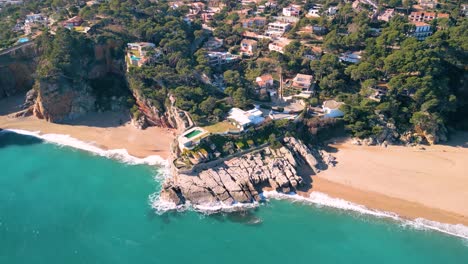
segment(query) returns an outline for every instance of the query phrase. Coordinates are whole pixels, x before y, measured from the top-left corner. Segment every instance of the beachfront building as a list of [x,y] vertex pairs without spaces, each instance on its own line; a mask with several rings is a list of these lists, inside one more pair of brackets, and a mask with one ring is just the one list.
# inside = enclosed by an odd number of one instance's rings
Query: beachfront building
[[430,25],[424,22],[414,22],[414,21],[410,23],[414,25],[414,28],[411,33],[412,36],[419,40],[423,40],[429,36],[433,34],[432,29]]
[[280,38],[275,40],[271,43],[270,43],[268,47],[270,51],[275,51],[283,54],[284,53],[284,49],[291,41],[291,40],[284,38]]
[[136,43],[127,43],[127,61],[129,65],[140,67],[145,64],[150,62],[153,60],[158,58],[162,53],[158,50],[157,51],[155,44],[147,42],[140,42]]
[[341,102],[338,102],[334,100],[326,100],[328,101],[324,101],[322,105],[322,109],[324,113],[324,116],[327,117],[333,118],[340,117],[344,116],[344,114],[339,108],[345,103]]
[[190,150],[197,146],[203,138],[204,138],[209,135],[209,132],[204,129],[200,127],[194,127],[186,131],[178,137],[178,145],[180,150],[182,151],[186,150]]
[[261,124],[265,119],[262,115],[264,114],[257,108],[252,109],[247,111],[237,108],[232,108],[229,112],[229,114],[227,118],[230,123],[232,124],[241,131],[242,131],[251,126]]
[[257,49],[257,41],[249,39],[243,39],[240,44],[240,50],[241,54],[249,56],[255,55],[253,54],[256,53]]

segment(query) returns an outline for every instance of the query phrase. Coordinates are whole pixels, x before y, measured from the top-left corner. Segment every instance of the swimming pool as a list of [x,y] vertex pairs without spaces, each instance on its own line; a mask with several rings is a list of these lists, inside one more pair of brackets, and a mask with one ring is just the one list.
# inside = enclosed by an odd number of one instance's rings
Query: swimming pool
[[192,131],[184,136],[187,138],[189,138],[189,139],[194,137],[202,133],[202,131],[200,130],[196,130]]
[[18,43],[25,43],[29,41],[29,38],[23,37],[25,38],[20,38],[18,41]]
[[138,60],[142,59],[133,55],[131,55],[131,59],[134,60],[140,61]]

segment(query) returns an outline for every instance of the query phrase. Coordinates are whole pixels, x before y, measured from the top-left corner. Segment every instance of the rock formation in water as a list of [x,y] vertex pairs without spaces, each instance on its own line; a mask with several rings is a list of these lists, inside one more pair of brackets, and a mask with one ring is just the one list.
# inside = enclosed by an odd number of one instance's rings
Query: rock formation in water
[[177,173],[172,177],[167,179],[163,185],[160,197],[162,201],[180,205],[190,201],[191,204],[208,206],[220,204],[231,205],[237,203],[250,203],[261,199],[259,195],[263,187],[269,187],[279,192],[287,193],[299,190],[308,190],[311,186],[311,175],[319,171],[320,163],[314,156],[309,148],[300,141],[293,138],[284,138],[284,147],[274,150],[269,147],[237,157],[230,158],[221,163],[199,171],[196,166],[190,173]]

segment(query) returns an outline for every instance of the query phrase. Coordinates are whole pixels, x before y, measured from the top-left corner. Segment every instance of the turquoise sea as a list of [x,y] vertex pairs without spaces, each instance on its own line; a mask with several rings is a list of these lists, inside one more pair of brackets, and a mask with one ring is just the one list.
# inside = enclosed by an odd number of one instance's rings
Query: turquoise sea
[[153,177],[160,172],[152,165],[130,165],[82,151],[47,143],[37,138],[11,133],[0,133],[0,264],[29,263],[208,263],[384,263],[468,263],[468,240],[434,231],[417,229],[390,219],[378,218],[332,208],[274,200],[246,213],[205,215],[191,211],[166,213],[158,216],[151,207],[148,197],[160,188],[160,183]]

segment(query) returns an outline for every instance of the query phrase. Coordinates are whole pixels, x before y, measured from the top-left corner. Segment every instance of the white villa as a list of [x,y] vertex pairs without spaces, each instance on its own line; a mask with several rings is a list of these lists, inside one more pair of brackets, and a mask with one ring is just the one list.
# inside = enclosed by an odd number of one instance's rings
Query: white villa
[[265,119],[262,115],[264,114],[257,108],[252,109],[247,111],[237,108],[232,108],[229,112],[229,114],[227,118],[229,122],[230,122],[235,126],[241,131],[242,131],[252,125],[256,125],[262,123]]

